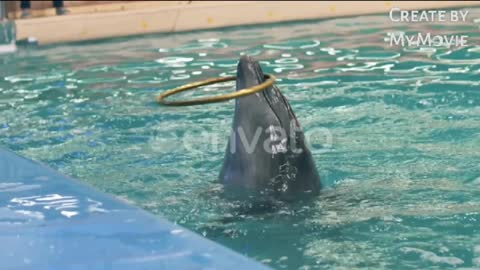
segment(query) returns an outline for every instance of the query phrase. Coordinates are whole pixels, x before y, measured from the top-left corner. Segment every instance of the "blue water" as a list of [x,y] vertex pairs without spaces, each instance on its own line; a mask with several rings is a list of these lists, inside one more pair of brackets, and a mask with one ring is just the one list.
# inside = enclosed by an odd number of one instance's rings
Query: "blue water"
[[[424,24],[391,23],[387,15],[367,16],[311,22],[137,37],[35,48],[24,48],[13,54],[0,57],[0,145],[47,164],[58,170],[131,202],[278,269],[423,269],[480,268],[480,48],[479,44],[480,10],[471,8],[467,23]],[[234,108],[233,101],[202,106],[170,108],[158,106],[153,100],[161,91],[193,81],[235,73],[237,59],[243,54],[249,54],[260,60],[264,71],[278,76],[277,85],[289,100],[307,135],[325,190],[313,202],[285,205],[273,212],[242,214],[236,202],[223,199],[220,185],[215,183],[221,166]],[[400,31],[407,33],[426,32],[445,35],[468,35],[468,47],[390,46],[387,33]],[[177,98],[226,93],[234,89],[231,82],[182,95]]]

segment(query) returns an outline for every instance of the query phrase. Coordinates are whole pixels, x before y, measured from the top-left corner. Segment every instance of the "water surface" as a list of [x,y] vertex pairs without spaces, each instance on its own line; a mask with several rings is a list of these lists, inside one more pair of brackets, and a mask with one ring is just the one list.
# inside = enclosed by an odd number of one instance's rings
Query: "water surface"
[[[277,269],[429,269],[480,268],[480,79],[479,9],[471,9],[467,23],[426,24],[392,24],[386,15],[368,16],[291,24],[279,24],[262,27],[245,27],[178,34],[156,35],[19,50],[14,54],[0,57],[0,145],[47,164],[58,170],[88,183],[103,191],[117,195],[149,211],[167,218]],[[202,106],[171,108],[158,106],[153,100],[160,91],[197,80],[234,74],[238,57],[244,53],[259,59],[264,70],[277,76],[279,87],[290,101],[306,133],[311,135],[312,152],[326,190],[312,202],[286,205],[274,212],[240,215],[235,211],[237,203],[221,198],[221,186],[215,183],[221,166],[234,108],[233,101]],[[468,47],[411,47],[389,46],[388,32],[469,35]],[[179,96],[183,99],[205,94],[210,95],[232,91],[232,82]]]

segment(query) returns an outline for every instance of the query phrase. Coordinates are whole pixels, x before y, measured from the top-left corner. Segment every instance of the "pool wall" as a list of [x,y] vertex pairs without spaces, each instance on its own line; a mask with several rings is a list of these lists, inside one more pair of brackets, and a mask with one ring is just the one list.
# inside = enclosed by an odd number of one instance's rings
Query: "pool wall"
[[17,40],[23,40],[29,38],[34,38],[41,44],[78,41],[153,33],[166,33],[244,25],[252,25],[291,21],[320,19],[324,18],[382,13],[388,16],[388,12],[394,7],[405,9],[437,9],[480,5],[478,1],[173,1],[143,2],[136,2],[105,5],[92,9],[92,13],[75,13],[75,8],[72,8],[72,14],[67,16],[51,16],[39,18],[23,19],[16,20],[17,28]]
[[126,269],[227,269],[231,270],[238,269],[267,270],[265,266],[157,216],[152,215],[114,197],[97,191],[87,185],[65,176],[39,163],[17,155],[11,151],[0,149],[0,269],[30,269],[34,270],[47,269],[113,269],[117,270]]

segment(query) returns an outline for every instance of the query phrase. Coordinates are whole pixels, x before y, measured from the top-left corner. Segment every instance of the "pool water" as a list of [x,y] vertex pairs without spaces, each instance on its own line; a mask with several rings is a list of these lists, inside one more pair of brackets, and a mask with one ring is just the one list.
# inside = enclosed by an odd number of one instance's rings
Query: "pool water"
[[[58,170],[88,183],[103,191],[116,195],[277,269],[423,269],[480,268],[480,34],[480,8],[470,8],[467,23],[420,24],[392,23],[386,14],[318,21],[137,37],[35,48],[21,48],[16,54],[0,56],[0,145],[47,164]],[[289,101],[310,140],[311,149],[325,189],[319,197],[309,202],[282,205],[274,211],[240,212],[237,202],[225,199],[216,181],[221,167],[234,109],[234,101],[193,107],[161,107],[153,101],[159,92],[182,84],[213,77],[235,74],[238,57],[246,53],[258,59],[265,71],[279,77],[277,84]],[[389,46],[388,32],[415,33],[419,32],[446,35],[468,35],[468,47]],[[232,92],[232,82],[182,95],[177,98]]]

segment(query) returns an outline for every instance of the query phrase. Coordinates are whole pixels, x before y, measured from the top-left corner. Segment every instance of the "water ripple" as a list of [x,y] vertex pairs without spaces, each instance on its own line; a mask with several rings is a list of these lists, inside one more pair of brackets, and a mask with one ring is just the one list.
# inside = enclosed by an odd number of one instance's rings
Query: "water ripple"
[[[460,24],[392,24],[386,16],[379,15],[308,22],[128,38],[102,42],[62,45],[34,50],[20,49],[17,54],[0,58],[4,67],[0,72],[0,144],[34,159],[40,160],[59,170],[185,226],[240,252],[278,268],[299,269],[420,269],[478,268],[480,255],[477,229],[480,218],[480,99],[478,75],[480,71],[478,19]],[[326,189],[314,202],[283,206],[273,213],[246,215],[239,213],[239,203],[225,200],[221,195],[222,187],[215,182],[221,166],[234,110],[234,101],[186,108],[159,107],[154,101],[155,95],[162,91],[196,80],[235,74],[238,57],[245,54],[255,56],[266,73],[274,73],[278,78],[277,84],[288,99],[307,134],[315,133],[309,144]],[[0,205],[0,222],[12,225],[28,222],[41,222],[50,218],[78,218],[83,215],[107,213],[112,210],[93,200],[81,201],[67,194],[39,194],[31,197],[18,197]],[[436,34],[470,34],[469,45],[465,47],[390,47],[387,32],[413,33],[426,31]],[[232,92],[235,84],[230,82],[180,94],[174,99],[181,99]],[[36,185],[7,181],[0,186],[0,193],[39,189]],[[470,9],[469,17],[479,17],[480,9]],[[276,248],[274,242],[284,243]]]

